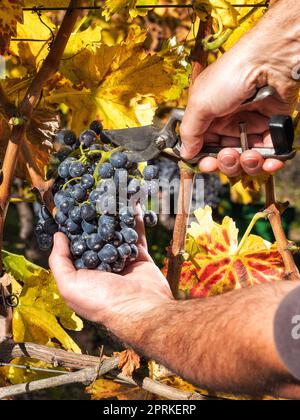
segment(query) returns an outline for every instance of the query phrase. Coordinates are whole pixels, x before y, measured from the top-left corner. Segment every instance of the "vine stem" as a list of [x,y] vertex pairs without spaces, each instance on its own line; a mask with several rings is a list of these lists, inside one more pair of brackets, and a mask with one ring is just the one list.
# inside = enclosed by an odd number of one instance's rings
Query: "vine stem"
[[[39,100],[43,88],[46,83],[55,73],[59,67],[60,61],[79,14],[80,10],[68,10],[65,15],[63,21],[47,57],[28,89],[19,109],[19,116],[22,116],[23,124],[14,126],[6,149],[2,167],[2,177],[0,187],[0,248],[2,251],[3,245],[3,232],[5,220],[10,200],[11,188],[18,159],[21,147],[25,138],[27,129],[35,107]],[[0,316],[0,338],[11,336],[11,323],[8,323],[5,316]],[[71,9],[82,5],[82,0],[71,0],[69,6]],[[0,265],[2,268],[2,259],[0,255]]]
[[144,390],[171,400],[203,400],[206,398],[196,392],[186,392],[166,385],[146,377],[135,375],[134,379],[123,375],[122,373],[115,372],[119,365],[120,361],[120,357],[116,356],[101,360],[97,357],[74,353],[41,345],[29,343],[15,343],[11,340],[1,344],[0,361],[8,363],[12,360],[21,357],[28,357],[52,364],[54,368],[65,368],[77,370],[77,372],[72,372],[64,375],[63,377],[59,376],[24,384],[8,387],[0,388],[0,399],[35,391],[78,382],[81,383],[93,383],[95,379],[109,372],[114,376],[117,381],[142,388]]
[[[170,285],[173,294],[175,298],[179,298],[179,282],[181,276],[187,229],[190,210],[190,205],[192,198],[195,173],[180,161],[179,165],[180,169],[180,185],[178,201],[178,213],[176,217],[173,235],[173,239],[168,251],[168,266],[167,279]],[[211,18],[207,18],[205,22],[200,22],[199,29],[196,37],[194,49],[191,53],[192,68],[191,81],[191,88],[194,83],[201,72],[207,67],[208,61],[208,52],[204,50],[202,40],[210,34],[212,23]]]
[[178,201],[178,210],[174,227],[172,244],[169,250],[169,261],[167,279],[169,283],[174,297],[178,298],[179,286],[179,282],[182,269],[183,259],[188,221],[190,214],[190,208],[193,191],[195,172],[188,168],[181,162],[179,163],[180,171],[180,185]]
[[[285,279],[288,280],[299,281],[300,279],[299,271],[296,264],[292,253],[289,247],[289,242],[285,234],[282,224],[282,218],[281,220],[282,212],[282,207],[277,203],[275,189],[275,180],[272,175],[268,180],[266,184],[266,209],[268,213],[268,218],[272,227],[273,232],[278,246],[278,249],[283,259],[285,267]],[[284,209],[288,206],[284,205],[283,208]]]

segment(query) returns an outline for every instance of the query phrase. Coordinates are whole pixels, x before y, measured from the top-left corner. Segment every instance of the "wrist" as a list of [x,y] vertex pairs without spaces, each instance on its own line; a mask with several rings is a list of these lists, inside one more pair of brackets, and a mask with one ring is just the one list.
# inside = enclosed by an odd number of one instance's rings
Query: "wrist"
[[140,347],[146,336],[151,336],[152,332],[157,331],[162,320],[167,313],[173,312],[176,308],[179,302],[174,299],[152,297],[147,299],[140,300],[137,302],[133,301],[110,313],[105,322],[106,327],[119,338],[134,347]]

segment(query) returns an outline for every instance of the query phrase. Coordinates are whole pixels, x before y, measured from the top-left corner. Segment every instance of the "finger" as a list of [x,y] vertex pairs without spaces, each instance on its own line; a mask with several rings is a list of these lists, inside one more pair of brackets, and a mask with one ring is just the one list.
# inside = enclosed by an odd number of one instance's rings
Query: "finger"
[[54,236],[54,244],[52,252],[49,259],[49,265],[52,272],[59,286],[64,280],[65,282],[66,277],[73,276],[76,272],[75,268],[72,262],[71,257],[69,246],[69,242],[66,236],[62,233],[56,233]]
[[247,174],[253,176],[253,175],[257,175],[262,172],[263,168],[262,170],[265,161],[261,154],[258,152],[254,150],[248,150],[241,155],[240,162],[243,169]]
[[242,168],[240,162],[240,155],[236,150],[228,148],[224,148],[219,154],[218,157],[218,165],[221,172],[222,172],[229,177],[234,177],[239,176],[242,172]]
[[219,170],[218,165],[218,161],[216,158],[210,157],[205,157],[207,158],[203,158],[199,163],[199,168],[202,173],[211,173],[216,172]]
[[181,150],[181,154],[182,158],[186,160],[191,159],[200,151],[203,146],[204,140],[203,136],[205,132],[209,127],[211,123],[212,119],[204,119],[201,117],[201,113],[198,112],[196,108],[189,107],[186,111],[183,121],[180,128],[181,139],[182,143]]
[[138,240],[138,246],[143,247],[147,252],[148,248],[146,237],[145,228],[143,217],[143,215],[140,203],[137,203],[134,207],[135,218],[136,222],[136,230],[138,234],[139,239]]
[[216,134],[221,134],[224,136],[239,138],[240,136],[240,123],[245,122],[247,126],[247,131],[248,135],[257,134],[261,134],[265,132],[268,128],[269,124],[269,119],[261,114],[254,112],[243,112],[235,114],[229,116],[216,119],[211,126],[211,127],[208,129]]
[[264,164],[263,166],[263,170],[266,172],[270,173],[274,173],[280,170],[284,167],[284,162],[281,161],[277,159],[267,159]]

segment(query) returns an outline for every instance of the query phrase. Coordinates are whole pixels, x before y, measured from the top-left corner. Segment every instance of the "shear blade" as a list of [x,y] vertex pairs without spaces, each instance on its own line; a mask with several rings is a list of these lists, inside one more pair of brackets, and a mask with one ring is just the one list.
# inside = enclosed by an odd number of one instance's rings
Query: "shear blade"
[[160,150],[157,147],[155,141],[158,132],[158,128],[152,125],[148,126],[118,130],[107,130],[102,133],[116,146],[121,146],[126,150],[129,160],[133,162],[141,162],[150,160],[155,158],[160,154]]

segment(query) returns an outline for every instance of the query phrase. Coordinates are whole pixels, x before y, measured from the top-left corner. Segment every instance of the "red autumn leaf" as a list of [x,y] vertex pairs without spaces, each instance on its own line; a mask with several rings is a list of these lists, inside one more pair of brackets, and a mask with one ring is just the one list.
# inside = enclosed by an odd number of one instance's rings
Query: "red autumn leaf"
[[238,240],[238,230],[233,220],[226,216],[221,225],[214,222],[212,218],[212,210],[207,207],[196,211],[196,217],[199,223],[192,223],[191,227],[188,232],[186,247],[187,259],[183,266],[180,282],[180,290],[184,291],[189,297],[194,298],[212,296],[236,289],[282,280],[284,273],[284,264],[276,244],[272,245],[259,236],[247,235],[239,245]]

